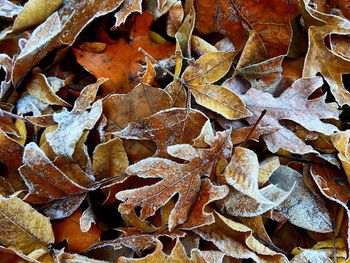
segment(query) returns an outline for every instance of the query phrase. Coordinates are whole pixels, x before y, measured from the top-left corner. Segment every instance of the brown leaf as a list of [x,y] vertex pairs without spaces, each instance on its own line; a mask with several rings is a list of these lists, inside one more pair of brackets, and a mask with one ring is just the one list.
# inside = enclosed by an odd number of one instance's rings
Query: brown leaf
[[[290,22],[298,13],[298,2],[294,0],[292,1],[263,1],[227,0],[222,0],[218,1],[214,0],[196,0],[197,19],[196,28],[201,32],[206,34],[214,32],[219,32],[228,36],[231,40],[237,49],[241,49],[245,41],[247,34],[253,31],[259,36],[260,42],[260,48],[254,52],[263,50],[264,57],[258,56],[259,58],[264,60],[270,58],[287,53],[291,36]],[[262,62],[254,60],[254,54],[252,54],[251,63]]]
[[122,140],[118,138],[115,138],[107,142],[97,145],[94,151],[93,158],[93,166],[94,174],[97,180],[99,180],[111,177],[122,176],[125,174],[125,171],[129,164],[128,158],[124,148]]
[[126,20],[129,15],[135,12],[142,13],[142,0],[126,0],[122,1],[120,5],[121,5],[120,9],[114,14],[116,21],[113,27],[114,29],[118,28],[121,24],[125,23]]
[[161,157],[170,157],[167,151],[167,147],[171,145],[187,143],[192,143],[195,138],[199,135],[202,127],[207,120],[207,118],[199,111],[191,109],[172,108],[170,109],[161,111],[141,121],[129,123],[126,128],[118,132],[112,133],[121,138],[141,140],[151,140],[155,142],[157,146],[157,151],[154,155]]
[[58,14],[57,12],[53,13],[47,20],[34,30],[25,46],[15,60],[14,65],[12,79],[15,86],[17,86],[34,65],[35,65],[45,57],[51,51],[63,45],[71,45],[74,41],[79,33],[95,18],[102,16],[115,10],[120,4],[121,0],[110,1],[106,2],[101,0],[85,1],[75,1],[65,1]]
[[76,170],[74,174],[72,174],[75,178],[69,178],[58,168],[50,161],[35,143],[30,143],[26,145],[23,156],[23,163],[25,164],[18,169],[29,190],[29,194],[25,197],[27,201],[33,204],[46,204],[51,202],[45,212],[52,218],[63,218],[73,213],[84,199],[88,189],[80,185],[73,180],[78,177],[79,176],[85,176],[82,171]]
[[55,221],[53,224],[53,228],[55,235],[55,242],[58,243],[66,239],[68,244],[67,252],[75,252],[79,253],[83,252],[90,247],[100,241],[101,230],[94,224],[87,232],[82,232],[80,226],[80,218],[82,215],[82,211],[78,210],[68,217],[64,219],[59,221]]
[[350,25],[350,21],[342,17],[318,12],[308,6],[309,0],[302,0],[302,8],[304,8],[308,15],[318,22],[324,23],[326,25],[318,26],[310,26],[308,30],[309,36],[309,48],[305,58],[305,62],[303,72],[303,77],[312,77],[319,73],[321,73],[330,87],[330,90],[336,99],[337,102],[342,106],[345,104],[350,104],[350,94],[343,85],[342,79],[342,75],[350,73],[349,67],[350,65],[350,61],[341,57],[328,48],[324,42],[326,37],[331,34],[336,34],[345,35],[350,33],[349,27]]
[[[231,151],[232,145],[228,138],[229,132],[218,132],[215,137],[207,138],[207,143],[212,147],[208,149],[196,149],[189,145],[176,146],[177,152],[176,157],[189,161],[189,163],[181,164],[166,159],[158,158],[148,158],[128,167],[127,174],[134,175],[145,178],[161,178],[163,179],[154,185],[146,186],[141,188],[128,190],[120,192],[116,195],[117,199],[124,201],[119,207],[119,211],[124,214],[129,212],[136,207],[141,207],[141,219],[144,219],[152,215],[170,199],[176,194],[180,194],[175,206],[170,215],[168,224],[171,231],[176,226],[186,222],[191,207],[197,198],[201,185],[201,180],[200,176],[206,175],[210,175],[218,159],[227,158]],[[190,151],[185,149],[191,149]]]
[[288,262],[287,258],[283,255],[272,250],[260,243],[253,235],[253,231],[249,228],[242,224],[229,219],[215,212],[215,215],[216,222],[211,225],[202,227],[194,230],[201,238],[212,243],[222,252],[227,256],[238,259],[252,259],[257,262]]
[[170,256],[166,254],[162,251],[163,247],[162,243],[159,241],[157,241],[155,251],[152,253],[143,258],[139,259],[130,259],[123,257],[122,257],[117,261],[121,263],[126,263],[130,262],[131,263],[135,262],[135,263],[139,262],[146,263],[151,263],[155,262],[166,263],[170,262],[171,263],[181,262],[188,263],[203,263],[207,262],[203,258],[198,251],[196,251],[192,253],[190,259],[186,254],[184,248],[179,239],[177,239],[176,242],[175,246],[171,252]]
[[113,132],[118,131],[126,127],[129,122],[136,122],[148,117],[162,110],[170,108],[172,105],[172,101],[170,96],[166,92],[161,89],[152,87],[145,84],[139,84],[128,93],[126,94],[116,94],[109,96],[103,100],[103,113],[107,119],[107,124],[105,128],[106,132]]

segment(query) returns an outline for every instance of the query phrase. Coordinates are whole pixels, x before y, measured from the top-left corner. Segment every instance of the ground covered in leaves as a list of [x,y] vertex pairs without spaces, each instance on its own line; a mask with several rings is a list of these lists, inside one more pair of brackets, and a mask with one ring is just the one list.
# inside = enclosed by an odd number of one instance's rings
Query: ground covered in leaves
[[0,262],[214,262],[350,262],[350,237],[348,201],[350,197],[350,122],[350,8],[347,0],[126,0],[0,0]]

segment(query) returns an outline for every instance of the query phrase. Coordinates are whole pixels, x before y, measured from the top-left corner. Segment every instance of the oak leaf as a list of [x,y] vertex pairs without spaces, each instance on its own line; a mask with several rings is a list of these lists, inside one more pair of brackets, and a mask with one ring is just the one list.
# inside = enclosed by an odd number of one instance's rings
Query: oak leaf
[[143,178],[162,178],[162,180],[153,185],[147,186],[141,188],[128,190],[117,193],[116,198],[124,202],[119,206],[119,211],[124,214],[129,212],[136,207],[141,207],[141,220],[151,216],[171,198],[176,194],[180,194],[175,206],[170,215],[168,224],[170,230],[186,222],[191,207],[198,197],[201,185],[201,176],[209,176],[218,160],[227,158],[231,151],[232,145],[229,139],[229,131],[218,132],[215,137],[207,137],[207,142],[211,147],[207,149],[196,149],[189,145],[180,145],[176,146],[176,157],[190,162],[182,164],[167,159],[157,158],[148,158],[128,167],[127,172],[130,175],[136,175]]
[[260,125],[273,127],[278,129],[278,130],[262,137],[266,143],[268,148],[271,152],[275,152],[282,148],[291,152],[302,154],[316,152],[312,147],[307,145],[291,131],[279,123],[279,120],[291,120],[301,125],[309,131],[316,131],[328,135],[330,135],[338,130],[336,126],[321,121],[321,119],[338,119],[340,113],[335,103],[325,103],[325,95],[321,97],[309,100],[308,97],[323,84],[322,78],[319,77],[307,78],[297,80],[292,86],[285,91],[278,97],[274,97],[269,93],[252,88],[244,94],[240,96],[254,116],[246,118],[253,126],[264,109],[268,111],[260,122]]
[[138,74],[137,74],[141,69],[139,64],[139,60],[144,60],[144,55],[139,50],[140,47],[147,51],[151,55],[158,60],[166,59],[173,55],[175,48],[173,44],[169,42],[162,44],[158,44],[153,42],[150,37],[150,29],[153,19],[152,14],[145,12],[141,15],[136,15],[133,27],[131,30],[132,40],[129,44],[127,39],[121,38],[114,44],[108,44],[105,52],[98,54],[80,50],[78,49],[74,49],[74,53],[77,59],[77,62],[83,66],[97,78],[103,77],[110,78],[104,85],[104,92],[128,93],[135,85],[139,83]]
[[34,250],[40,248],[46,248],[49,244],[54,242],[54,235],[49,218],[43,216],[28,204],[16,197],[12,197],[6,198],[0,195],[0,242],[4,245],[13,247],[22,252],[28,254]]
[[206,261],[205,260],[198,251],[193,251],[190,258],[187,255],[184,248],[179,239],[177,239],[176,242],[175,246],[171,252],[170,256],[166,254],[162,251],[163,247],[162,243],[159,241],[157,241],[156,247],[154,252],[150,254],[143,258],[137,259],[131,259],[123,257],[119,258],[118,263],[129,263],[127,262],[134,263],[140,262],[145,263],[151,263],[155,262],[166,263],[168,262],[173,263],[179,262],[192,263],[205,263]]
[[102,114],[102,101],[99,100],[92,104],[90,109],[90,105],[95,99],[96,94],[99,87],[106,79],[100,79],[95,83],[89,85],[82,90],[80,95],[76,101],[73,108],[69,113],[65,107],[61,112],[52,114],[54,121],[58,123],[57,129],[53,132],[47,134],[46,138],[52,149],[57,154],[71,158],[74,152],[75,146],[83,134],[84,130],[88,130],[92,129]]
[[287,53],[292,32],[290,26],[290,22],[298,13],[298,2],[294,0],[292,1],[268,1],[266,0],[257,2],[251,0],[247,1],[243,0],[222,0],[218,1],[214,0],[197,0],[195,3],[197,14],[197,19],[196,28],[201,32],[206,34],[214,32],[219,32],[224,34],[229,37],[237,49],[241,49],[245,42],[246,36],[253,31],[258,35],[260,43],[259,51],[263,50],[264,56],[260,57],[260,61],[255,61],[253,55],[251,59],[251,64],[270,58]]

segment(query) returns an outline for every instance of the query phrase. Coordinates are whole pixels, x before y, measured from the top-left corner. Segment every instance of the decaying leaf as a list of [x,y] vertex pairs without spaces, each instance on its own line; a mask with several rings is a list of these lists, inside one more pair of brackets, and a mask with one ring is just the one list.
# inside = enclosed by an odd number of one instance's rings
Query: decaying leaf
[[307,97],[323,84],[322,78],[318,77],[300,79],[278,97],[276,98],[269,93],[252,88],[248,92],[240,96],[254,116],[247,118],[250,125],[255,123],[264,109],[268,111],[261,121],[259,125],[267,125],[278,129],[277,131],[267,135],[262,136],[268,148],[271,152],[275,152],[282,148],[293,153],[305,154],[306,153],[315,152],[312,147],[307,145],[292,132],[278,122],[283,119],[293,121],[301,125],[311,131],[316,131],[325,134],[330,135],[338,130],[336,126],[321,121],[321,119],[338,119],[339,115],[339,111],[335,103],[325,103],[325,96],[310,100]]
[[158,262],[169,262],[174,263],[178,262],[195,263],[202,263],[206,262],[204,258],[196,251],[195,250],[192,254],[190,258],[187,256],[185,251],[179,239],[177,239],[176,242],[175,246],[172,251],[170,255],[165,254],[162,250],[163,246],[160,241],[157,242],[155,251],[151,254],[145,257],[146,258],[137,259],[119,258],[121,259],[117,261],[119,262],[124,263],[129,263],[127,262],[133,263],[140,262],[149,263],[157,261]]
[[[173,53],[175,48],[173,44],[169,42],[162,44],[158,44],[153,42],[150,37],[150,29],[153,19],[152,15],[146,12],[136,17],[132,30],[132,41],[128,44],[128,40],[123,38],[119,39],[117,43],[109,45],[108,44],[105,52],[98,54],[76,49],[74,50],[78,63],[83,66],[97,78],[104,77],[109,79],[104,85],[106,92],[128,93],[139,81],[137,74],[141,69],[139,64],[139,60],[144,60],[144,55],[139,50],[140,46],[156,59],[160,60],[169,58]],[[90,62],[94,60],[94,64]]]
[[49,244],[54,242],[54,236],[51,224],[48,218],[45,217],[38,212],[28,204],[16,197],[12,197],[6,198],[0,195],[0,233],[1,231],[0,242],[4,245],[15,248],[23,253],[28,254],[34,250],[40,248],[46,248]]
[[305,184],[301,174],[294,170],[286,166],[280,166],[272,175],[269,180],[270,183],[277,185],[282,189],[286,191],[294,187],[292,192],[285,201],[276,208],[279,211],[287,217],[291,223],[303,228],[313,231],[323,233],[331,232],[333,229],[332,222],[330,215],[321,199],[310,191]]
[[51,202],[44,212],[52,218],[63,218],[73,213],[83,201],[88,190],[86,187],[79,185],[79,181],[89,182],[89,178],[84,178],[87,176],[77,167],[70,175],[75,177],[69,177],[65,174],[47,158],[40,148],[34,143],[30,143],[25,148],[23,156],[23,161],[24,165],[20,167],[19,171],[29,190],[29,193],[26,197],[29,203],[38,204],[45,204]]
[[51,147],[56,154],[68,157],[72,157],[76,144],[81,137],[84,131],[92,129],[102,114],[102,101],[99,100],[90,105],[95,99],[96,94],[99,87],[106,79],[100,79],[94,84],[92,84],[83,89],[79,97],[76,101],[73,109],[69,113],[65,107],[61,112],[53,114],[54,121],[58,123],[57,129],[53,132],[46,135],[47,140]]
[[114,135],[123,138],[141,140],[151,140],[155,142],[157,146],[157,151],[155,155],[162,157],[168,157],[167,147],[175,144],[192,143],[195,138],[199,135],[202,127],[207,120],[207,119],[201,112],[191,109],[173,108],[171,109],[161,111],[141,121],[129,123],[127,127],[119,132],[115,132]]
[[[195,149],[189,145],[177,146],[176,157],[190,161],[186,164],[181,164],[166,159],[158,158],[148,158],[128,167],[127,174],[134,175],[145,178],[164,178],[161,181],[153,185],[119,192],[116,196],[117,199],[124,201],[118,209],[123,213],[129,213],[134,207],[141,207],[141,219],[147,218],[155,213],[168,200],[176,194],[179,194],[179,199],[176,204],[170,215],[168,224],[170,230],[179,225],[185,223],[192,205],[196,199],[200,190],[201,182],[200,176],[204,175],[209,176],[214,166],[219,159],[227,158],[230,153],[232,145],[228,137],[230,132],[218,132],[215,137],[207,138],[207,143],[212,147],[208,149]],[[186,182],[191,182],[188,186]]]

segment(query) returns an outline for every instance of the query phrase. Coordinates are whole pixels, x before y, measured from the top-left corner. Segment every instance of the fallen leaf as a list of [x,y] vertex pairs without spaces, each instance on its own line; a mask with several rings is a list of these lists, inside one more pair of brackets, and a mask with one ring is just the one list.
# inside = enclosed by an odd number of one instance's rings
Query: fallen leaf
[[104,77],[109,79],[104,85],[104,93],[111,92],[126,93],[130,91],[139,81],[137,74],[141,69],[138,60],[144,60],[144,55],[139,50],[140,47],[156,59],[159,60],[169,58],[174,52],[175,46],[171,43],[167,42],[164,44],[155,44],[150,38],[150,29],[153,19],[152,15],[146,12],[141,15],[136,15],[132,30],[131,31],[132,37],[132,41],[128,44],[127,39],[121,38],[114,44],[107,45],[107,50],[103,53],[97,54],[85,51],[74,49],[74,53],[78,63],[85,67],[91,73],[98,78]]
[[105,179],[110,177],[123,176],[129,164],[128,158],[124,148],[122,140],[118,138],[115,138],[107,142],[99,144],[95,149],[93,156],[93,164],[94,174],[97,180]]
[[326,24],[321,26],[315,25],[310,26],[308,30],[309,34],[309,47],[305,58],[305,62],[303,72],[303,77],[312,77],[319,73],[323,76],[330,87],[330,91],[335,97],[337,102],[342,106],[345,104],[350,104],[350,93],[347,91],[342,82],[342,75],[350,73],[349,69],[350,61],[340,56],[328,48],[325,44],[325,39],[328,35],[333,34],[345,35],[349,33],[350,22],[344,18],[319,12],[308,6],[309,0],[303,0],[301,2],[305,12],[315,20],[320,23]]
[[19,14],[23,8],[19,5],[17,5],[7,0],[1,0],[0,9],[0,17],[5,18],[11,19]]
[[190,143],[199,135],[202,127],[207,120],[207,118],[199,111],[191,109],[173,108],[161,111],[141,121],[129,123],[123,130],[112,134],[121,138],[140,140],[151,140],[155,142],[157,146],[157,151],[154,155],[161,157],[169,157],[167,150],[168,146],[177,144]]
[[43,22],[63,4],[64,0],[52,1],[54,0],[49,1],[37,0],[30,0],[25,4],[23,8],[17,16],[14,22],[13,27],[13,31],[16,32],[23,31],[31,27],[39,24]]
[[119,10],[114,14],[116,21],[113,27],[114,29],[118,28],[121,24],[125,23],[126,20],[129,15],[135,12],[140,13],[142,13],[142,0],[135,0],[137,1],[131,0],[125,0],[121,2],[121,6]]
[[47,248],[49,244],[53,243],[55,238],[49,218],[43,216],[28,204],[16,197],[12,197],[6,198],[0,195],[0,217],[1,233],[0,242],[6,246],[12,247],[26,254],[28,254],[38,248]]
[[65,107],[61,112],[53,113],[53,119],[58,125],[57,129],[53,132],[47,134],[46,137],[47,141],[57,155],[60,155],[68,157],[72,157],[76,144],[81,137],[84,131],[92,129],[102,114],[102,101],[99,100],[90,105],[95,99],[96,94],[99,87],[106,79],[99,79],[96,83],[89,85],[82,90],[80,95],[76,101],[73,108],[69,113]]
[[80,226],[80,218],[82,215],[82,211],[78,210],[73,213],[73,214],[66,218],[59,221],[53,222],[53,230],[55,234],[55,242],[58,243],[66,239],[68,244],[67,251],[70,252],[82,253],[87,249],[100,241],[101,230],[94,224],[87,232],[82,232]]
[[315,152],[311,146],[308,146],[292,132],[280,124],[278,120],[284,119],[293,121],[301,125],[310,131],[316,131],[328,135],[332,134],[338,130],[334,125],[322,122],[320,119],[338,119],[339,115],[339,111],[335,103],[325,103],[325,96],[308,100],[309,95],[323,84],[322,78],[318,77],[310,78],[304,78],[297,81],[289,88],[276,98],[269,93],[252,88],[246,93],[240,96],[249,110],[254,114],[246,120],[253,126],[264,109],[268,111],[260,122],[260,125],[268,125],[279,130],[270,134],[262,136],[268,148],[271,152],[275,152],[282,148],[291,152],[302,154]]
[[171,252],[170,256],[166,254],[162,251],[163,247],[162,243],[159,241],[157,241],[155,251],[152,253],[143,258],[139,259],[130,259],[123,257],[118,260],[118,262],[124,263],[141,262],[147,263],[147,262],[151,263],[152,262],[164,262],[176,263],[174,262],[202,263],[206,262],[202,256],[196,250],[192,253],[190,259],[186,254],[184,248],[179,239],[177,239],[176,242],[175,246]]
[[333,232],[332,221],[330,215],[321,199],[310,191],[305,184],[301,174],[294,170],[286,166],[280,166],[272,175],[269,180],[270,183],[277,185],[283,190],[287,191],[295,185],[293,191],[283,203],[279,205],[276,209],[286,216],[291,223],[300,227],[313,231],[321,233]]
[[[200,176],[204,175],[209,176],[214,166],[218,159],[226,158],[230,153],[232,145],[228,139],[229,132],[220,132],[215,137],[207,138],[207,143],[212,147],[208,149],[200,149],[196,150],[196,156],[190,155],[185,151],[175,157],[191,161],[186,164],[180,164],[166,159],[158,158],[148,158],[128,167],[127,172],[130,175],[137,175],[144,178],[164,178],[161,181],[153,185],[119,192],[116,196],[117,199],[124,201],[118,208],[121,213],[129,213],[134,207],[141,207],[141,219],[144,219],[152,215],[172,197],[178,193],[180,197],[170,215],[168,224],[170,230],[179,225],[185,223],[192,205],[195,201],[200,190],[201,182]],[[190,182],[190,185],[185,184],[184,182]],[[187,148],[190,146],[182,146]],[[168,185],[172,185],[171,189]]]
[[36,204],[46,204],[50,203],[45,212],[47,214],[52,218],[63,218],[73,213],[78,207],[84,199],[88,189],[74,181],[79,176],[85,176],[81,170],[71,174],[76,177],[70,178],[68,177],[48,159],[45,155],[35,143],[28,143],[24,149],[23,160],[24,165],[19,168],[19,171],[29,190],[29,194],[27,194],[26,199],[29,203]]
[[85,2],[77,1],[65,1],[59,12],[60,14],[56,12],[49,17],[39,26],[32,32],[31,36],[25,46],[15,60],[13,68],[12,79],[13,84],[16,86],[20,83],[33,66],[39,62],[51,51],[63,45],[71,45],[74,41],[79,33],[95,18],[102,16],[115,10],[122,1],[118,0],[107,2],[100,0],[94,0],[92,1]]

